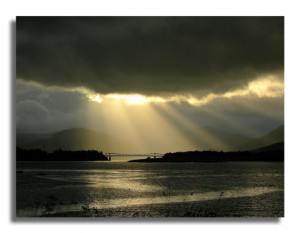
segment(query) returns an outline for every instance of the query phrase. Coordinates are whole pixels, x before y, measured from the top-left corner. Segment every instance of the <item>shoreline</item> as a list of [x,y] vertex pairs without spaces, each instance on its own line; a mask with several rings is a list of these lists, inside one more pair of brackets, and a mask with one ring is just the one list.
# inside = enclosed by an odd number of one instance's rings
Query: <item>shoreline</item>
[[[237,217],[235,218],[246,217],[252,218],[255,217],[266,217],[279,218],[284,217],[284,191],[276,191],[276,192],[249,197],[242,197],[223,199],[191,202],[187,203],[177,203],[155,204],[140,205],[127,207],[122,207],[107,209],[94,209],[78,211],[72,211],[57,213],[52,213],[41,216],[34,216],[37,217],[87,217],[112,218],[145,218],[178,217]],[[245,209],[245,205],[250,203],[257,203],[254,207]],[[28,217],[28,216],[16,216],[19,218]]]
[[135,163],[243,163],[256,162],[277,163],[284,163],[284,161],[280,161],[262,160],[241,160],[223,161],[188,161],[190,160],[182,161],[175,161],[177,160],[172,161],[168,160],[164,160],[163,158],[158,158],[154,159],[150,158],[151,159],[142,159],[130,160],[126,162]]

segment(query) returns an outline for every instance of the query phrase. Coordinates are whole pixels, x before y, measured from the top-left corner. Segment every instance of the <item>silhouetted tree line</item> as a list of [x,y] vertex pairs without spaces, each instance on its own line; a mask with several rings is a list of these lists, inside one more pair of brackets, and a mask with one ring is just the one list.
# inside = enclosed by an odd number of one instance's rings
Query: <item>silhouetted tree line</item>
[[193,151],[181,152],[167,153],[161,158],[151,158],[149,157],[146,159],[131,160],[130,162],[248,162],[253,161],[276,162],[284,162],[284,150],[276,150],[274,151],[264,151],[260,152],[254,151],[241,151],[235,152],[201,151]]
[[71,151],[63,150],[59,149],[51,153],[38,149],[24,150],[26,149],[17,148],[16,151],[16,160],[19,161],[106,161],[109,159],[103,154],[102,150],[101,152],[93,150],[81,151]]
[[273,151],[253,152],[249,151],[237,152],[228,152],[206,151],[194,151],[182,152],[168,153],[164,155],[161,162],[215,162],[238,161],[263,161],[284,162],[284,150],[276,150],[278,151]]

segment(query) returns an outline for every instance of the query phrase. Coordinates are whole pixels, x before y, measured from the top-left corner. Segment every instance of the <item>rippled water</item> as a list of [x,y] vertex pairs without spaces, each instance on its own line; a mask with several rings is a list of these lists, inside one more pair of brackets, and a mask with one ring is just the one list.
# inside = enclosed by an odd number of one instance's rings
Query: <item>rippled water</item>
[[[17,173],[17,216],[36,216],[65,213],[66,217],[71,212],[86,211],[102,211],[102,216],[109,210],[109,216],[133,216],[132,211],[143,212],[143,216],[165,216],[165,204],[172,212],[172,216],[180,216],[184,215],[183,211],[188,211],[189,207],[198,208],[199,203],[213,203],[205,206],[218,212],[219,205],[228,208],[228,215],[232,215],[232,211],[245,211],[242,215],[247,215],[248,212],[255,216],[255,211],[260,211],[261,202],[267,205],[263,208],[274,215],[279,212],[283,214],[283,163],[151,163],[101,162],[22,162],[17,164],[17,171],[23,171]],[[281,193],[276,205],[268,204],[274,202],[272,194]],[[240,199],[244,201],[234,202]]]

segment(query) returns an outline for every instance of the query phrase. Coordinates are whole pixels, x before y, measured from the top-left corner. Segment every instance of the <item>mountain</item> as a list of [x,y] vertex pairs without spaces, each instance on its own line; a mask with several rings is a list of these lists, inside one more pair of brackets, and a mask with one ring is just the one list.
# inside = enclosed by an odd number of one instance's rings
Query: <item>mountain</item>
[[285,141],[284,140],[284,126],[282,125],[270,132],[265,135],[262,136],[249,141],[240,145],[239,148],[241,150],[253,150],[257,148],[260,148],[268,146],[272,144],[273,144]]
[[248,141],[252,139],[251,137],[248,137],[240,134],[230,133],[208,127],[200,127],[202,128],[198,128],[192,132],[189,132],[189,139],[196,145],[198,150],[229,150],[233,150],[239,145]]
[[54,134],[47,138],[43,138],[35,140],[21,147],[27,149],[36,149],[34,148],[44,149],[48,151],[53,151],[59,148],[65,150],[97,150],[105,152],[122,153],[135,153],[142,150],[134,145],[121,139],[112,136],[108,134],[101,134],[92,130],[81,128],[73,128],[60,131]]
[[[103,151],[106,153],[145,153],[145,152],[140,145],[135,145],[130,142],[108,134],[99,133],[92,130],[81,128],[73,128],[71,129],[63,130],[56,133],[48,134],[17,134],[17,146],[24,149],[34,149],[38,148],[50,152],[60,148],[64,150],[96,150]],[[187,140],[193,146],[186,146],[186,148],[178,143],[170,146],[167,151],[204,150],[226,151],[247,150],[253,150],[259,148],[265,147],[272,144],[284,141],[284,127],[281,126],[271,132],[259,138],[251,138],[243,135],[231,133],[207,127],[203,127],[182,131]],[[154,151],[166,151],[165,146],[162,142],[156,142],[154,137],[153,139],[152,146]]]
[[37,140],[49,138],[55,133],[40,133],[42,134],[36,133],[17,133],[16,136],[16,143],[17,147],[27,147],[25,146],[36,141]]
[[260,148],[253,150],[251,151],[257,153],[259,152],[272,151],[284,151],[284,142],[279,142],[274,144],[273,144]]

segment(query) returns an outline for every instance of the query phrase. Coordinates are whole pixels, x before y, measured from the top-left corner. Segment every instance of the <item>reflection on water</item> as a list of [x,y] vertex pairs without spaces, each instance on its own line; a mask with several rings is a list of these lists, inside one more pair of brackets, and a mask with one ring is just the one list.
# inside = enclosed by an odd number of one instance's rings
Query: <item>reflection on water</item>
[[95,207],[99,209],[106,208],[115,208],[119,207],[136,205],[159,204],[172,203],[185,202],[206,201],[210,200],[214,200],[222,198],[227,198],[248,197],[255,196],[269,193],[278,191],[279,189],[264,187],[258,188],[251,188],[235,190],[228,190],[220,192],[216,192],[194,193],[193,191],[193,195],[178,195],[170,196],[167,194],[160,196],[156,197],[142,198],[132,198],[126,199],[125,203],[123,199],[117,199],[111,200],[104,202],[96,201],[92,203],[91,207]]
[[[17,164],[17,169],[24,172],[17,174],[17,216],[37,216],[47,212],[55,212],[82,211],[83,206],[100,209],[128,208],[132,206],[157,205],[169,203],[190,203],[214,200],[223,200],[235,198],[259,196],[276,192],[283,191],[283,163],[220,163],[212,164],[190,163],[153,163],[149,164],[117,162],[112,163],[106,162],[23,162]],[[252,202],[250,208],[257,208],[256,204]]]

